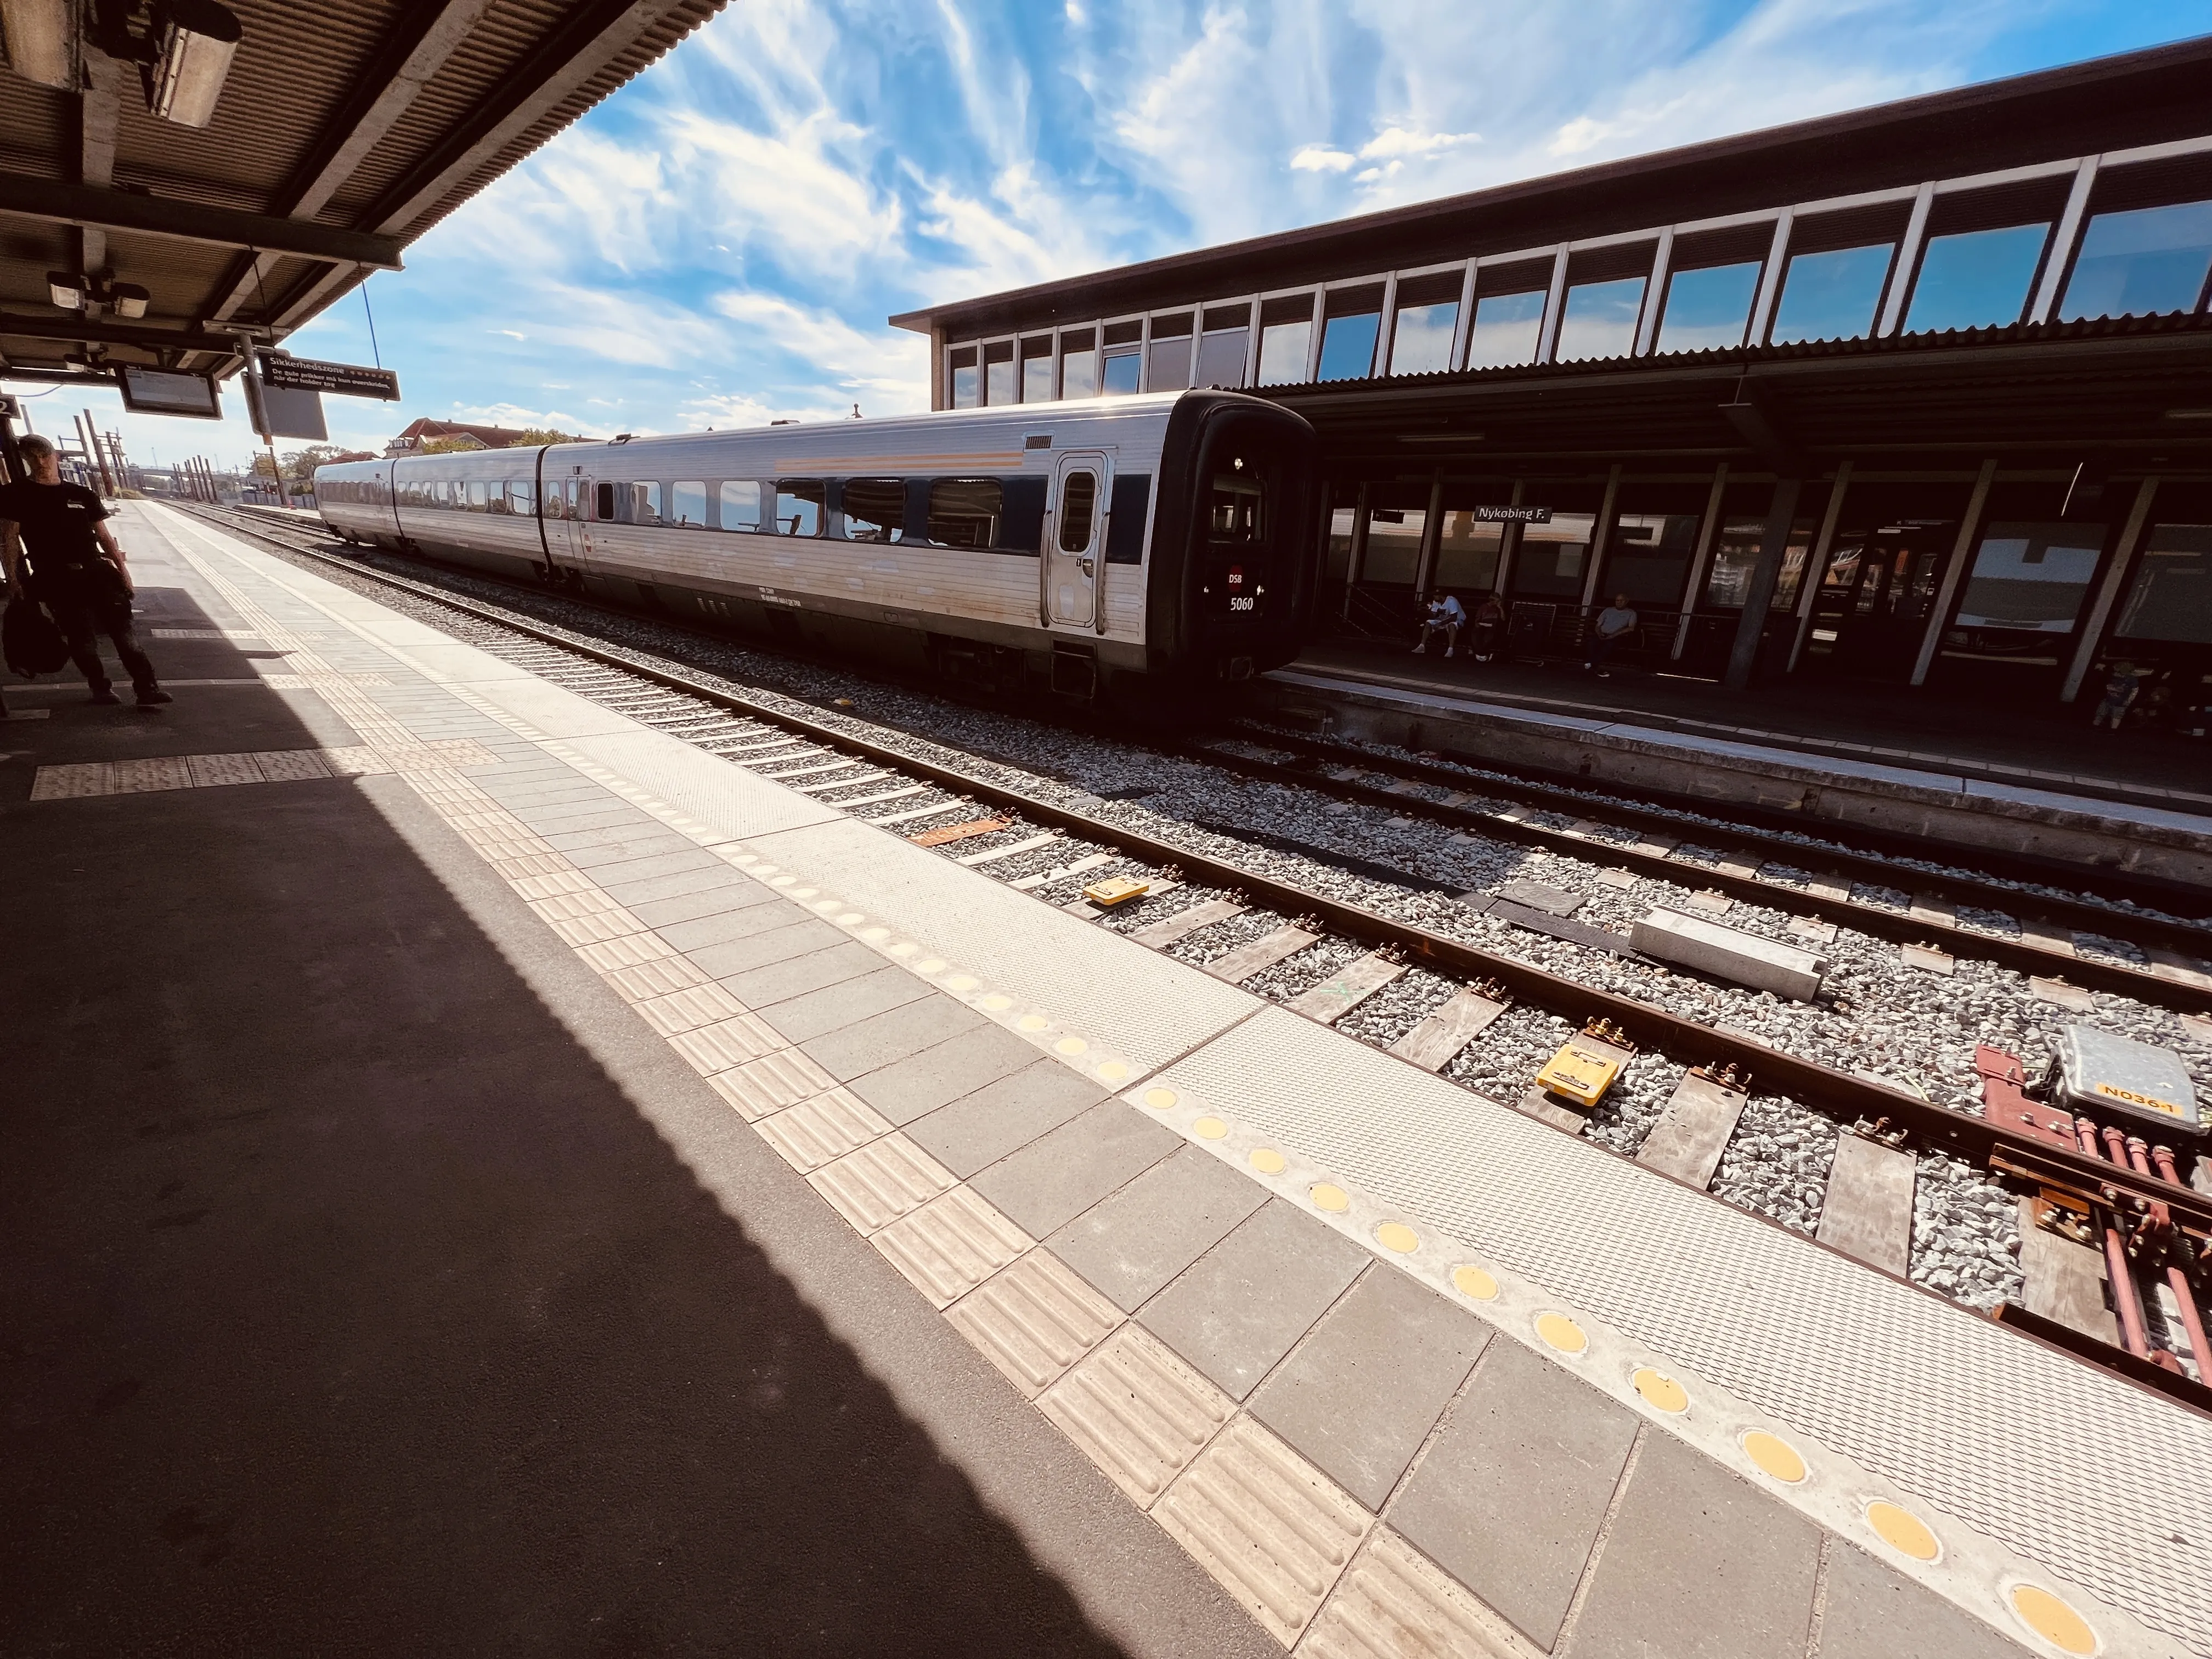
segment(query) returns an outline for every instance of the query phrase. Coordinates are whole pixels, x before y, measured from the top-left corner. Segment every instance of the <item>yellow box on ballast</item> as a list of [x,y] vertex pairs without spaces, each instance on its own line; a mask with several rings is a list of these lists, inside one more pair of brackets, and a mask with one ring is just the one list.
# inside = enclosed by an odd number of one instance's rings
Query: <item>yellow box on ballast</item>
[[1587,1107],[1594,1107],[1620,1072],[1620,1061],[1571,1041],[1560,1048],[1537,1075],[1537,1086]]

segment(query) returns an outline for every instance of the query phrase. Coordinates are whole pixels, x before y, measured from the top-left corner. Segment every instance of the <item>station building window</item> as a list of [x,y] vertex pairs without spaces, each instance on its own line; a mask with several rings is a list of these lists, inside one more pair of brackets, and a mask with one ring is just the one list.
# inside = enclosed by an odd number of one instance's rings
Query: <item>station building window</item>
[[[1420,552],[1426,527],[1426,507],[1405,505],[1374,505],[1370,501],[1367,543],[1360,572],[1361,585],[1412,587],[1417,575]],[[1420,489],[1420,497],[1425,503],[1427,490]],[[1389,490],[1373,492],[1388,496]]]
[[1249,306],[1238,305],[1208,308],[1203,313],[1194,385],[1239,388],[1243,386],[1249,333]]
[[2112,633],[2116,641],[2212,647],[2212,524],[2159,523],[2149,531]]
[[1054,401],[1053,342],[1049,336],[1027,337],[1020,343],[1020,394],[1023,403],[1040,403]]
[[[1775,486],[1766,483],[1729,483],[1723,492],[1718,522],[1715,527],[1709,568],[1696,608],[1706,611],[1741,612],[1759,560]],[[1770,604],[1771,613],[1793,609],[1802,590],[1820,515],[1826,506],[1826,486],[1808,482],[1802,488]]]
[[1549,261],[1526,261],[1510,266],[1479,269],[1475,306],[1465,367],[1471,369],[1532,363],[1540,339],[1551,268]]
[[670,499],[672,523],[679,526],[703,529],[708,526],[708,494],[706,483],[699,481],[677,481],[672,487]]
[[1332,507],[1326,542],[1324,574],[1328,580],[1340,582],[1345,580],[1348,573],[1351,550],[1354,540],[1357,510],[1354,505],[1346,504]]
[[1097,337],[1093,329],[1067,331],[1061,336],[1060,397],[1071,399],[1097,396],[1099,390],[1098,357]]
[[932,482],[926,515],[930,542],[949,547],[981,549],[998,544],[1005,507],[1003,485],[992,478],[945,478]]
[[1257,380],[1260,386],[1297,384],[1305,381],[1312,341],[1313,297],[1309,294],[1264,301],[1261,311],[1261,336]]
[[2047,222],[1931,237],[1927,242],[1904,327],[1906,332],[1938,331],[2014,324],[2022,317],[2051,229]]
[[818,537],[823,533],[826,504],[826,493],[823,481],[817,479],[780,479],[775,485],[775,529],[782,535],[795,537]]
[[1012,341],[1001,341],[987,344],[983,349],[984,371],[984,402],[990,406],[1000,406],[1014,403],[1016,384]]
[[1143,325],[1139,320],[1108,324],[1103,330],[1104,351],[1102,367],[1102,393],[1109,396],[1134,394],[1141,388]]
[[1685,261],[1699,256],[1678,246],[1674,267],[1668,276],[1655,349],[1662,354],[1737,349],[1744,343],[1764,261],[1759,257],[1729,258],[1725,250],[1713,249],[1703,257],[1721,258],[1723,263],[1689,264]]
[[1780,299],[1768,338],[1776,343],[1852,338],[1871,334],[1887,286],[1896,250],[1911,212],[1910,203],[1899,202],[1799,219],[1792,228]]
[[1323,381],[1367,378],[1373,374],[1379,335],[1383,289],[1380,284],[1331,291],[1325,302],[1323,337],[1316,379]]
[[1458,270],[1401,279],[1398,289],[1388,359],[1388,373],[1394,375],[1425,374],[1449,370],[1464,277]]
[[1601,601],[1624,592],[1638,611],[1675,611],[1683,602],[1710,485],[1624,484],[1622,501],[1607,538],[1605,565],[1598,586]]
[[859,542],[886,543],[902,540],[906,490],[903,480],[897,478],[854,478],[843,482],[840,496],[843,535],[848,539]]
[[[1494,587],[1505,527],[1500,523],[1480,521],[1473,507],[1448,508],[1442,514],[1433,586],[1438,592],[1455,592],[1463,596],[1490,592]],[[1504,501],[1506,492],[1498,492],[1486,498],[1486,503]]]
[[2098,566],[2107,526],[2102,524],[1992,522],[1983,531],[1947,636],[1947,644],[1991,654],[2029,657],[2055,662],[2051,641],[2071,635]]
[[975,408],[980,405],[981,385],[979,364],[979,348],[972,345],[952,349],[948,357],[951,377],[951,407],[957,409]]
[[1580,603],[1601,493],[1601,484],[1578,482],[1531,480],[1523,499],[1553,509],[1547,523],[1523,525],[1511,573],[1511,592],[1518,598],[1575,605]]
[[2101,214],[2092,217],[2081,240],[2058,313],[2062,320],[2195,311],[2203,305],[2209,275],[2212,275],[2212,199]]
[[759,482],[745,480],[729,480],[720,483],[718,494],[718,526],[726,532],[758,532],[763,526],[763,486]]
[[1191,384],[1192,335],[1194,319],[1190,313],[1152,318],[1152,336],[1147,350],[1146,390],[1154,392],[1185,389]]
[[1620,357],[1631,356],[1647,278],[1635,276],[1571,286],[1567,290],[1555,357],[1559,362]]

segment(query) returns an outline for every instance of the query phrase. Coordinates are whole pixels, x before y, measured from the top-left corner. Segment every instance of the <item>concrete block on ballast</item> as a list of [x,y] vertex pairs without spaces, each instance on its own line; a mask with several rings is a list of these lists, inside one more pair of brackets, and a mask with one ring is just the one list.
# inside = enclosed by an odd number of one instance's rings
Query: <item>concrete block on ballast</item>
[[1632,934],[1632,948],[1646,956],[1802,1001],[1817,996],[1829,963],[1814,952],[1756,936],[1703,918],[1658,908],[1634,925]]

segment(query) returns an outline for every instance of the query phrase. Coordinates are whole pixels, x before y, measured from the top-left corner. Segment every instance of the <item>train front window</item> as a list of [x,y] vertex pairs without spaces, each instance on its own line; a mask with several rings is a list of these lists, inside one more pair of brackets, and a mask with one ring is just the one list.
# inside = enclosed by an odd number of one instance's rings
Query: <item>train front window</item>
[[826,499],[825,484],[820,479],[786,479],[776,483],[775,529],[784,536],[816,537],[822,535]]
[[1004,508],[1004,489],[999,480],[988,478],[945,478],[932,483],[927,513],[927,532],[932,543],[951,547],[982,549],[998,545]]
[[1264,538],[1262,480],[1240,459],[1234,462],[1232,471],[1215,473],[1212,482],[1208,535],[1215,542],[1254,543]]

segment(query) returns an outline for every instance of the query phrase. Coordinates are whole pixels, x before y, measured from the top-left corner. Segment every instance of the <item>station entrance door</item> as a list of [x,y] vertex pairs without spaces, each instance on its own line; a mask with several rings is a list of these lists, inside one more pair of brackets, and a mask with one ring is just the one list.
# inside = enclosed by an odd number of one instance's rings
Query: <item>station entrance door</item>
[[1902,682],[1911,675],[1959,528],[1956,521],[1905,520],[1838,535],[1814,604],[1799,672],[1815,676]]

